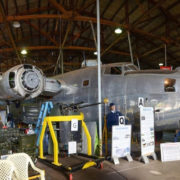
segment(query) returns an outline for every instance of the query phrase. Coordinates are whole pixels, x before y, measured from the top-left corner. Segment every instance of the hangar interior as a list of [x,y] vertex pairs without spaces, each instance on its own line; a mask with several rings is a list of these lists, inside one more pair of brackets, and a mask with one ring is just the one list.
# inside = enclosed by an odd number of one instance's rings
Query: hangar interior
[[175,0],[51,0],[0,0],[0,120],[0,179],[4,180],[9,179],[25,180],[29,179],[66,180],[81,180],[100,179],[109,180],[126,179],[130,180],[153,179],[180,179],[180,174],[178,170],[180,157],[180,85],[179,50],[180,46],[179,29],[180,23],[179,19],[180,1]]

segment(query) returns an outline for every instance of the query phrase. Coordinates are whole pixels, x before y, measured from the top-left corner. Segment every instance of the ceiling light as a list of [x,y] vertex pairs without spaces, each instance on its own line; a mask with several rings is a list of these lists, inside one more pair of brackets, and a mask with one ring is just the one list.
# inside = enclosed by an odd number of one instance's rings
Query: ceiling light
[[21,54],[24,55],[28,54],[27,53],[27,50],[23,49],[22,51],[21,49]]
[[19,28],[21,26],[19,22],[18,21],[14,21],[13,24],[14,29],[15,28]]
[[114,32],[117,34],[121,34],[122,33],[122,29],[120,28],[116,28]]
[[159,66],[163,66],[163,63],[159,63]]
[[93,53],[95,54],[93,55],[97,55],[97,51]]

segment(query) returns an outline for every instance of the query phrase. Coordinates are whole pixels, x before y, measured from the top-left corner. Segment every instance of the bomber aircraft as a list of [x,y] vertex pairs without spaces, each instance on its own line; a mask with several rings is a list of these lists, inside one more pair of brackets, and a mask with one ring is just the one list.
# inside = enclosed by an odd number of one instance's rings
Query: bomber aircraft
[[[117,109],[122,112],[127,119],[129,123],[135,126],[139,124],[139,99],[143,101],[143,105],[149,107],[153,107],[155,114],[155,130],[158,131],[178,129],[180,128],[180,72],[178,69],[170,71],[166,70],[140,70],[134,65],[127,62],[121,63],[105,64],[101,66],[102,88],[102,103],[104,98],[108,98],[110,103],[111,101],[117,105]],[[31,65],[19,65],[12,68],[0,76],[0,99],[3,100],[10,101],[34,98],[42,94],[46,96],[52,96],[51,100],[55,103],[67,103],[65,104],[83,102],[86,104],[92,104],[97,102],[98,91],[97,78],[97,66],[86,67],[50,78],[46,78],[40,69]],[[97,106],[90,106],[82,109],[82,111],[85,115],[85,121],[98,121],[98,110]],[[104,116],[104,108],[102,108],[102,113]]]

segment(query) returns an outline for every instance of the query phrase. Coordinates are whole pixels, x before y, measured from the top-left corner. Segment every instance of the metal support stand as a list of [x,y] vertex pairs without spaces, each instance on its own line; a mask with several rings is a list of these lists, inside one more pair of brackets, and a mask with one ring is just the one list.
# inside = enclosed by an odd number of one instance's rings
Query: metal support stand
[[143,161],[146,165],[147,163],[148,165],[149,161],[148,157],[152,157],[154,159],[152,160],[157,160],[157,157],[155,152],[147,156],[144,155],[139,158],[139,161]]
[[127,158],[128,162],[132,162],[133,160],[132,156],[130,154],[125,157]]
[[119,159],[118,157],[113,157],[113,162],[115,165],[120,164]]
[[[102,162],[104,161],[104,158],[100,158],[96,156],[92,156],[92,152],[91,137],[88,129],[84,120],[84,116],[83,113],[80,113],[80,115],[57,116],[49,116],[45,118],[43,122],[42,129],[40,136],[39,147],[39,160],[44,163],[53,168],[54,169],[60,170],[69,174],[69,180],[72,180],[72,173],[78,170],[84,170],[91,167],[96,167],[101,169],[103,166]],[[84,157],[89,160],[83,160],[82,162],[82,158],[79,158],[80,159],[80,163],[76,164],[68,165],[68,163],[66,164],[61,164],[59,161],[59,153],[60,155],[59,146],[59,142],[55,134],[55,131],[53,127],[53,123],[60,122],[72,122],[73,119],[77,119],[77,120],[82,122],[82,128],[83,128],[87,139],[87,143],[88,155],[79,153],[76,155],[83,157]],[[46,157],[44,155],[44,147],[43,141],[46,129],[49,127],[50,135],[52,139],[53,143],[53,148],[54,152],[53,157],[54,155],[53,161],[51,160],[46,159]],[[78,158],[78,157],[76,157],[76,161]]]
[[[118,159],[121,159],[117,157],[113,157],[113,161],[115,165],[120,164],[120,160]],[[131,155],[129,154],[130,155],[126,155],[125,158],[126,158],[128,162],[132,162],[133,160]]]
[[151,155],[153,159],[153,160],[157,160],[157,156],[155,152],[153,153],[151,154],[153,155]]

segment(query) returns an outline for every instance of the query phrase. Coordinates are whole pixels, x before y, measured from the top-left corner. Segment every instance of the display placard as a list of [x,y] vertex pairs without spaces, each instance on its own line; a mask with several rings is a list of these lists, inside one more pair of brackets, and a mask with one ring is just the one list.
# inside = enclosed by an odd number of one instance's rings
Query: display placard
[[112,149],[111,153],[112,158],[117,158],[117,157],[119,158],[124,157],[128,155],[130,155],[131,149],[131,125],[125,125],[123,126],[112,126]]
[[139,97],[138,100],[138,107],[140,108],[144,106],[144,98],[143,97]]
[[148,156],[155,152],[155,148],[154,131],[154,112],[152,107],[141,107],[140,110],[140,124],[141,142],[141,156]]
[[68,143],[68,154],[76,154],[77,152],[77,145],[76,141],[71,141],[69,142]]
[[78,119],[72,119],[71,122],[71,131],[78,131]]
[[161,154],[161,160],[162,162],[175,161],[180,160],[180,143],[178,142],[174,143],[162,143],[160,144]]
[[125,117],[123,116],[119,116],[119,125],[125,125]]

